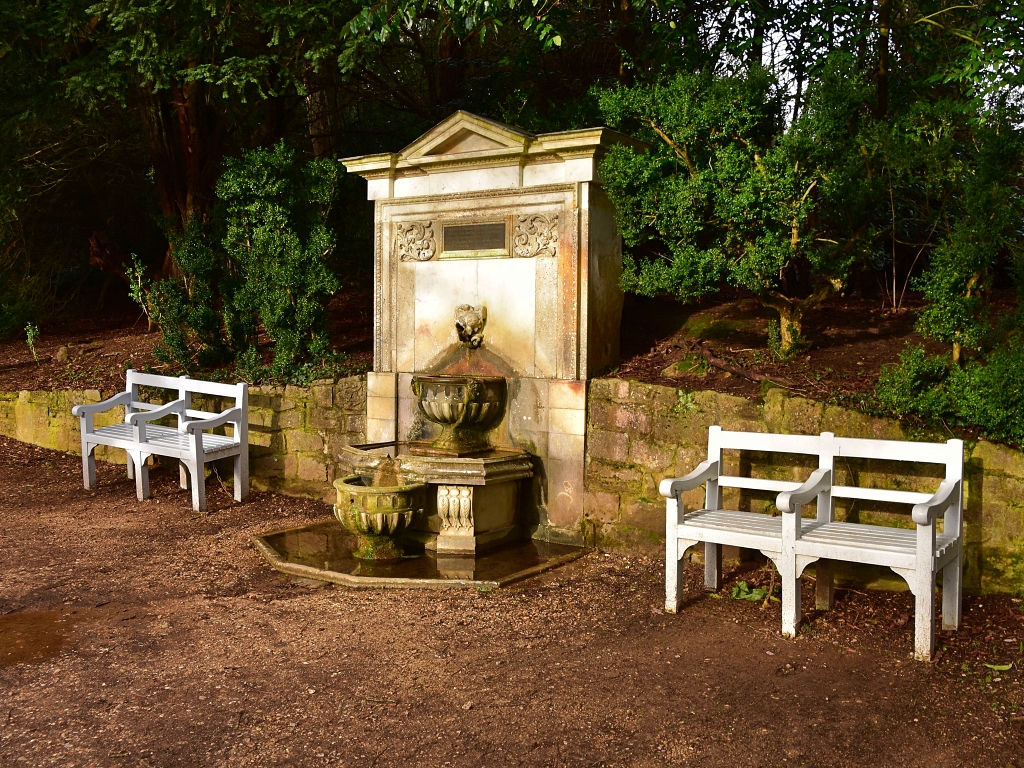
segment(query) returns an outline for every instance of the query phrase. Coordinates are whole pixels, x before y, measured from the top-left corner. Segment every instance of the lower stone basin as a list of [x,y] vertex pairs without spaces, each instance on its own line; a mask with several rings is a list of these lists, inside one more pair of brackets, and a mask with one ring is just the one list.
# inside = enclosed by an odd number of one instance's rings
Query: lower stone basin
[[369,561],[354,557],[353,552],[358,545],[356,538],[334,519],[301,527],[253,537],[254,545],[276,570],[292,575],[356,587],[372,588],[387,587],[420,588],[472,587],[497,588],[565,564],[582,556],[587,550],[581,547],[538,541],[521,542],[476,557],[439,555],[426,550],[421,555],[388,562]]
[[421,455],[415,443],[399,442],[344,446],[339,457],[342,463],[351,467],[351,474],[363,478],[367,484],[384,467],[394,468],[407,483],[418,482],[428,484],[423,513],[406,535],[417,539],[428,549],[441,554],[477,555],[486,550],[518,541],[525,532],[516,520],[521,482],[533,476],[533,458],[523,450],[489,449],[472,456]]

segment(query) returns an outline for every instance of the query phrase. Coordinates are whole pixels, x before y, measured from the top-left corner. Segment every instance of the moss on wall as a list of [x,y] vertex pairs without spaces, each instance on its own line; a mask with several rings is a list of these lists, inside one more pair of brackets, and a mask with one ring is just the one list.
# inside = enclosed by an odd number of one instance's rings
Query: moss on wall
[[[660,553],[664,538],[664,500],[656,493],[660,479],[685,475],[706,457],[707,428],[717,424],[728,430],[814,434],[827,430],[842,436],[911,440],[945,440],[943,435],[906,434],[899,422],[788,395],[783,389],[770,389],[762,403],[711,391],[690,392],[629,381],[598,379],[590,384],[584,528],[593,540],[605,548]],[[965,589],[980,592],[1024,590],[1024,453],[982,440],[965,448]],[[935,465],[857,461],[842,461],[836,468],[838,483],[905,490],[934,491],[941,473]],[[814,459],[727,452],[725,460],[733,472],[777,479],[805,480],[815,464]],[[836,519],[912,527],[909,507],[842,500],[836,507]],[[723,502],[733,508],[768,513],[774,512],[774,494],[725,489]],[[687,507],[703,506],[702,488],[683,495]],[[803,514],[813,517],[815,510],[810,504]]]
[[[335,381],[318,382],[308,387],[251,387],[250,394],[250,474],[252,488],[334,501],[335,458],[343,445],[362,442],[365,435],[365,377],[357,376]],[[78,420],[70,414],[75,404],[99,402],[115,393],[95,390],[76,391],[0,393],[0,434],[43,447],[80,454],[80,429]],[[222,411],[228,405],[213,398],[193,397],[193,408]],[[124,464],[124,452],[100,446],[96,450],[97,459]],[[123,407],[96,416],[96,427],[123,421]]]
[[[664,539],[664,501],[656,491],[660,479],[686,474],[706,457],[707,428],[716,424],[731,430],[812,434],[829,429],[838,435],[887,439],[946,439],[939,435],[907,435],[898,422],[787,395],[783,389],[770,389],[762,403],[711,391],[692,392],[614,379],[600,379],[589,382],[585,512],[579,526],[587,539],[607,549],[661,553]],[[365,441],[365,377],[353,377],[334,382],[318,382],[308,387],[253,387],[250,391],[250,469],[252,488],[333,501],[336,458],[342,446]],[[965,458],[966,548],[965,589],[984,592],[1024,590],[1024,453],[983,441],[967,446]],[[79,453],[79,422],[70,415],[74,404],[97,402],[113,393],[78,391],[0,393],[0,434],[50,449]],[[846,462],[837,467],[839,481],[910,490],[933,490],[937,482],[936,468],[923,465],[896,468],[880,462]],[[772,478],[803,480],[815,462],[753,453],[725,456],[733,469]],[[907,509],[848,502],[837,506],[838,519],[912,526]],[[735,508],[770,513],[774,510],[774,494],[726,489],[724,501]],[[98,458],[123,464],[123,452],[99,447]],[[97,426],[123,420],[122,408],[96,418]],[[704,493],[699,489],[683,496],[687,505],[702,506]],[[196,399],[195,406],[220,411],[221,403]],[[813,505],[804,514],[814,515]]]

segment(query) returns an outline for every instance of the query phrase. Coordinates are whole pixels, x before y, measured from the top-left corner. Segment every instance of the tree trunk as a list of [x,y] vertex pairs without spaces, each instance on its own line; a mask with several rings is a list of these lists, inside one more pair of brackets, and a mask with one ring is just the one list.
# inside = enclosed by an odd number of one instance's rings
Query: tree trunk
[[439,45],[437,86],[435,108],[441,107],[444,113],[452,111],[452,105],[460,97],[464,71],[463,61],[465,52],[462,42],[454,35],[448,34],[443,37]]
[[775,291],[770,291],[761,296],[761,303],[779,313],[780,352],[784,357],[794,353],[802,337],[802,320],[807,312],[835,293],[842,289],[842,282],[838,280],[831,280],[803,299],[793,299]]
[[[170,92],[141,90],[136,94],[144,131],[153,164],[156,188],[169,239],[182,230],[193,215],[205,219],[215,196],[214,190],[223,154],[223,122],[209,105],[205,85],[197,82],[172,86]],[[181,275],[173,254],[173,248],[169,246],[161,266],[154,275],[155,279]]]
[[770,0],[753,0],[750,5],[753,16],[751,45],[747,52],[748,66],[752,67],[763,64],[764,39]]
[[324,87],[320,87],[311,82],[307,81],[308,94],[306,98],[307,123],[314,154],[317,159],[333,158],[335,154],[332,125],[332,114],[334,110],[335,95],[331,89]]
[[876,118],[884,118],[887,113],[888,105],[888,85],[889,41],[891,10],[891,0],[879,0],[879,36],[878,40],[879,50],[879,55],[876,88]]
[[616,37],[620,55],[618,79],[621,86],[633,86],[633,65],[636,54],[636,45],[637,35],[635,13],[632,0],[617,0],[616,4],[617,30]]

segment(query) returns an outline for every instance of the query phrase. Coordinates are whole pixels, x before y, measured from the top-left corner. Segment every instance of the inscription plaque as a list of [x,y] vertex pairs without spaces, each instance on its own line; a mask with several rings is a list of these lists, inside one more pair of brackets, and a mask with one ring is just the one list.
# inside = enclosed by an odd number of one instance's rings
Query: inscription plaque
[[442,229],[443,251],[441,258],[479,258],[507,256],[506,222],[494,222],[492,223],[445,225]]

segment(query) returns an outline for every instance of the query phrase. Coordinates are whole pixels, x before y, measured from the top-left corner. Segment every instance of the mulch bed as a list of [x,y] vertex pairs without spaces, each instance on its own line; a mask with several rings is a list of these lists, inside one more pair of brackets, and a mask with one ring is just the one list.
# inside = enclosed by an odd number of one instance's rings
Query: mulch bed
[[[153,355],[153,349],[160,339],[159,330],[149,328],[148,321],[137,308],[122,302],[107,313],[99,312],[89,316],[56,322],[42,327],[34,358],[23,335],[0,342],[0,391],[82,389],[97,389],[107,392],[124,390],[124,371],[129,368],[176,376],[179,371],[158,361]],[[352,371],[364,371],[372,365],[372,295],[366,287],[356,286],[335,296],[328,307],[328,320],[333,349],[346,353]],[[259,348],[269,363],[272,342],[262,333]]]
[[1024,659],[1024,605],[1018,596],[967,597],[963,629],[940,635],[941,656],[931,665],[910,660],[913,602],[910,594],[838,590],[837,608],[826,616],[807,608],[808,625],[796,641],[779,637],[779,606],[728,598],[736,579],[766,585],[768,570],[733,571],[719,594],[703,594],[699,569],[688,567],[690,599],[678,616],[663,614],[663,562],[596,552],[571,565],[499,591],[356,591],[286,578],[270,569],[250,543],[250,535],[325,518],[331,509],[322,503],[261,493],[238,505],[211,483],[209,515],[195,515],[171,471],[153,470],[153,499],[138,503],[121,467],[99,464],[97,491],[82,490],[77,458],[0,438],[0,747],[0,766],[518,766],[1021,765],[1024,760],[1024,716],[1020,666]]
[[872,397],[882,365],[895,362],[907,344],[923,344],[932,355],[948,352],[941,344],[926,341],[914,329],[920,302],[915,296],[908,297],[900,311],[885,308],[875,299],[835,297],[809,312],[804,322],[804,332],[811,346],[791,360],[776,360],[767,347],[768,324],[773,315],[752,298],[741,296],[684,307],[672,301],[628,296],[624,312],[621,365],[605,375],[694,390],[707,389],[756,399],[765,393],[765,379],[798,395],[859,406]]

